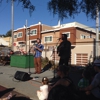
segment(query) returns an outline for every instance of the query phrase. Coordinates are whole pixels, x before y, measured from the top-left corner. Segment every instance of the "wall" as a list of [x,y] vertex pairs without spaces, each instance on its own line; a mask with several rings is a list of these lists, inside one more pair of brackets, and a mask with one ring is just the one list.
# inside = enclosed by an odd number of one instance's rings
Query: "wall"
[[[71,52],[72,53],[71,64],[76,64],[76,58],[75,57],[77,56],[74,56],[78,53],[87,53],[88,55],[88,60],[91,54],[92,56],[93,57],[94,48],[93,39],[77,39],[76,41],[76,45],[75,48],[72,49]],[[93,58],[92,58],[92,59],[93,59]]]
[[90,31],[90,32],[85,30],[77,29],[76,31],[77,35],[76,33],[76,39],[80,39],[80,38],[82,34],[87,36],[91,36],[90,35],[95,38],[96,37],[95,34]]
[[42,24],[42,31],[50,30],[54,28],[53,27],[46,25]]
[[76,28],[72,27],[68,28],[62,29],[60,31],[60,35],[64,32],[70,32],[70,38],[67,39],[72,43],[72,44],[76,42]]

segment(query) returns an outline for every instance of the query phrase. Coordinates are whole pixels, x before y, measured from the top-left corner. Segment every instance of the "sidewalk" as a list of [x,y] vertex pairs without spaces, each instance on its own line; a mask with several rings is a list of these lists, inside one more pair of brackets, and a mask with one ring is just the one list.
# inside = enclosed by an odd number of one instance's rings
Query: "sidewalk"
[[[28,81],[19,81],[14,79],[14,76],[17,70],[18,71],[27,72],[28,74],[29,70],[30,69],[19,68],[7,66],[1,66],[0,64],[0,85],[5,87],[8,88],[14,88],[13,92],[14,91],[15,91],[19,93],[19,94],[23,94],[23,95],[32,99],[33,100],[38,100],[36,93],[36,92],[39,88],[40,87],[42,78],[46,76],[46,77],[50,78],[54,78],[52,77],[54,76],[52,70],[48,70],[40,74],[31,74],[31,77],[35,78],[33,77],[40,77],[36,80],[32,80],[32,79]],[[34,68],[31,68],[30,71],[33,72],[34,72]]]

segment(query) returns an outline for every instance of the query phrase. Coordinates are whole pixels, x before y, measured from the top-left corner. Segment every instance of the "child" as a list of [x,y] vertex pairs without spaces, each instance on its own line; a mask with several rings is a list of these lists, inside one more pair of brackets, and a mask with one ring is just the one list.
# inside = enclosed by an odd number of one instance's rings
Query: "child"
[[37,91],[37,95],[39,99],[40,100],[47,100],[48,94],[48,85],[49,81],[47,77],[43,77],[42,82],[42,84],[44,85],[40,86],[40,90]]
[[82,78],[83,76],[82,80],[81,78],[78,84],[79,89],[80,88],[84,88],[88,86],[89,84],[89,78],[88,80],[89,75],[89,71],[88,71],[85,69],[82,74]]

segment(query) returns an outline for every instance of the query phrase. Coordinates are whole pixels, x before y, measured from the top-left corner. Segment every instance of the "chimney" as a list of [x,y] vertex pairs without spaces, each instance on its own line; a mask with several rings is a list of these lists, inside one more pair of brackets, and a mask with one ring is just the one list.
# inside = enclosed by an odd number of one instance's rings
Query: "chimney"
[[39,24],[41,24],[40,20],[38,23]]
[[58,26],[60,26],[60,20],[58,20]]

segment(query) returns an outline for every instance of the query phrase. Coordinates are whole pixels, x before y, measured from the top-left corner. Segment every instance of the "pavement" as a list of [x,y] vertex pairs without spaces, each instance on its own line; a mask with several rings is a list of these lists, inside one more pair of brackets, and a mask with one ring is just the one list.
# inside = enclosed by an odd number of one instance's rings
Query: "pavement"
[[52,70],[49,70],[44,72],[40,74],[31,74],[30,78],[31,76],[32,78],[36,77],[40,77],[39,78],[35,80],[31,79],[27,81],[21,81],[14,79],[14,76],[17,71],[20,71],[29,73],[29,72],[33,73],[35,70],[34,68],[30,68],[30,71],[27,67],[27,69],[23,68],[12,67],[7,65],[5,66],[0,65],[0,85],[5,87],[8,88],[14,88],[14,91],[18,92],[25,95],[26,96],[32,99],[33,100],[38,100],[36,93],[37,90],[39,90],[39,86],[40,88],[42,78],[46,76],[46,77],[51,78],[53,78],[53,74]]
[[[52,79],[54,76],[53,70],[51,69],[44,72],[40,74],[30,74],[30,76],[32,79],[26,81],[21,81],[14,79],[14,76],[17,71],[20,71],[28,73],[32,73],[36,70],[33,68],[28,69],[30,68],[22,68],[12,67],[9,65],[4,66],[0,65],[0,85],[6,88],[10,89],[14,89],[15,93],[17,92],[17,93],[21,94],[26,97],[28,97],[32,100],[38,100],[36,93],[37,90],[39,90],[39,86],[40,88],[42,78],[46,76],[47,77],[50,79]],[[77,86],[77,83],[81,77],[81,73],[79,72],[75,73],[77,72],[74,73],[74,70],[70,75],[71,77],[74,81]],[[38,79],[34,80],[33,79],[35,77],[39,77]],[[14,93],[13,95],[15,95]]]

